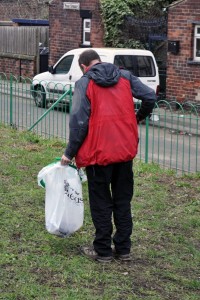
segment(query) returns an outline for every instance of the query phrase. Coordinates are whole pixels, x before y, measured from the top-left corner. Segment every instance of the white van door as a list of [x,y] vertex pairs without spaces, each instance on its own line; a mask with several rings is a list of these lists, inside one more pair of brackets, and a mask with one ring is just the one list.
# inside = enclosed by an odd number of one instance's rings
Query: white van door
[[66,91],[69,87],[70,82],[71,78],[71,67],[74,59],[74,55],[68,55],[66,56],[65,56],[60,60],[58,62],[53,68],[53,72],[51,73],[49,72],[48,78],[48,82],[46,87],[47,91],[51,93],[52,94],[62,94],[65,89]]

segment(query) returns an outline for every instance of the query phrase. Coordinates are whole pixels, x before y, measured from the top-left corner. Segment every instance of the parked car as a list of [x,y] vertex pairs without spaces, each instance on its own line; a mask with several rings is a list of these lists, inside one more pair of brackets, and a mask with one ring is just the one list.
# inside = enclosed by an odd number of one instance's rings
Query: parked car
[[[63,94],[71,85],[73,90],[76,81],[83,75],[79,67],[78,62],[79,55],[86,49],[84,48],[72,49],[66,53],[58,60],[54,66],[50,66],[48,71],[37,75],[33,79],[31,93],[35,101],[35,104],[40,107],[46,107],[57,100],[59,95]],[[138,49],[110,48],[93,48],[100,55],[102,62],[109,62],[128,70],[137,77],[139,77],[142,82],[154,89],[154,91],[158,93],[159,87],[159,77],[158,68],[153,54],[151,51]],[[62,104],[69,103],[69,96],[62,100]]]

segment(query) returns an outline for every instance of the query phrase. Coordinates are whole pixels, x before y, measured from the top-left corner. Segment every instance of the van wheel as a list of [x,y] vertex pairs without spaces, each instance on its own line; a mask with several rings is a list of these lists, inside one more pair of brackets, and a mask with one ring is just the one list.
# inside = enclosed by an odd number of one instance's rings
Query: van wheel
[[42,86],[38,85],[35,90],[34,97],[34,99],[36,106],[44,108],[46,107],[46,94],[44,88]]

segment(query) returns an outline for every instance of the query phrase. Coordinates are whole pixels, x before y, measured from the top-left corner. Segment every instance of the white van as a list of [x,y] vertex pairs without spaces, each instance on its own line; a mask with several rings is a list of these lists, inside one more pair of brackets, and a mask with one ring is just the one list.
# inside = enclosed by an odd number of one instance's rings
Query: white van
[[[49,103],[55,102],[58,98],[58,95],[62,94],[69,89],[70,83],[72,86],[72,90],[73,90],[75,82],[83,75],[78,64],[79,55],[87,49],[84,48],[77,48],[69,51],[62,56],[55,65],[49,67],[49,71],[36,75],[33,80],[31,91],[33,97],[37,106],[42,107],[47,107]],[[113,63],[118,66],[128,70],[137,77],[139,77],[142,82],[152,88],[157,93],[159,89],[159,79],[158,68],[153,53],[147,50],[118,48],[91,48],[98,53],[102,61],[105,62]],[[69,102],[69,96],[63,102]]]

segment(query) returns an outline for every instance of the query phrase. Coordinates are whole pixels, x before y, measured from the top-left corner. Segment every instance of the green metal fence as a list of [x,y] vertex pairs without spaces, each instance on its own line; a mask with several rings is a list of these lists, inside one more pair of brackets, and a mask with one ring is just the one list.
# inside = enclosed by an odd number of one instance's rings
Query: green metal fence
[[[21,77],[17,78],[13,76],[6,77],[6,75],[0,72],[0,122],[6,124],[10,125],[15,128],[21,130],[28,130],[32,129],[36,134],[41,135],[46,138],[55,137],[67,140],[68,138],[68,131],[69,111],[71,103],[72,93],[69,86],[67,90],[65,86],[59,85],[59,91],[57,85],[54,84],[55,88],[53,92],[51,91],[46,92],[40,89],[38,85],[34,88],[30,79]],[[44,104],[38,102],[39,97],[45,98]],[[37,97],[38,95],[37,101],[33,96],[34,92]],[[59,99],[59,103],[55,102]],[[39,118],[42,121],[38,122]],[[42,118],[43,114],[46,116]]]
[[[168,102],[164,100],[160,100],[156,105],[151,118],[147,120],[145,125],[140,126],[140,137],[142,140],[139,146],[139,157],[145,160],[145,162],[154,162],[166,168],[175,169],[179,173],[195,173],[200,171],[200,155],[199,151],[200,147],[200,133],[199,124],[200,118],[196,106],[188,102],[189,103],[180,104],[176,102]],[[145,145],[145,151],[143,155],[143,148]]]
[[[137,157],[147,163],[152,162],[160,165],[165,168],[174,169],[179,174],[200,172],[200,156],[199,152],[200,144],[200,132],[199,125],[200,119],[197,107],[189,102],[181,104],[171,101],[160,100],[156,104],[152,115],[139,126],[139,130],[140,142]],[[69,135],[68,125],[69,123],[69,113],[71,105],[72,96],[72,92],[69,86],[56,85],[52,83],[47,84],[43,82],[33,83],[29,78],[16,78],[11,75],[7,77],[4,73],[0,73],[0,123],[6,124],[20,130],[31,130],[36,134],[48,138],[55,137],[67,142]],[[140,104],[136,103],[136,110]]]

